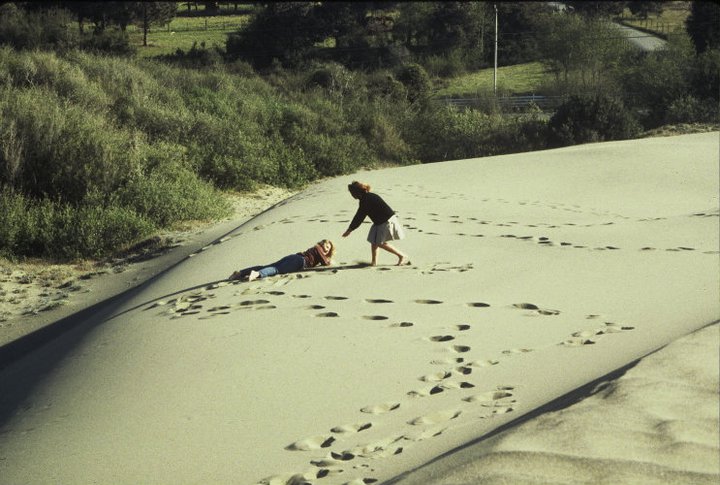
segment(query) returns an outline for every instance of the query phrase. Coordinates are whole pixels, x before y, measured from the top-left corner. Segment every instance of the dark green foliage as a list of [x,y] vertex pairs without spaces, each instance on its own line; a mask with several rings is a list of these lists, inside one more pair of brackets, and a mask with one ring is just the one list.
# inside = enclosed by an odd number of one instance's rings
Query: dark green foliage
[[696,57],[687,37],[675,36],[670,39],[666,48],[644,56],[632,66],[625,69],[620,76],[620,82],[625,100],[624,104],[634,112],[645,128],[655,128],[667,122],[669,107],[675,103],[688,104],[681,101],[689,96],[702,102],[717,105],[718,95],[718,72],[717,68],[720,64],[720,53],[714,49]]
[[400,68],[397,74],[397,78],[405,87],[407,91],[407,96],[409,101],[414,102],[425,99],[429,94],[431,85],[429,77],[424,68],[418,64],[409,64]]
[[313,2],[278,2],[267,4],[257,12],[249,25],[239,32],[229,35],[226,45],[226,52],[230,58],[246,60],[259,70],[270,66],[275,58],[285,66],[294,66],[298,65],[315,43],[323,40],[326,34],[322,27],[321,20],[317,17]]
[[658,1],[638,0],[633,1],[628,1],[627,4],[629,9],[632,14],[646,20],[649,14],[658,15],[662,13],[664,8],[663,3],[665,2]]
[[602,0],[598,1],[578,0],[566,2],[576,12],[588,17],[609,17],[621,14],[625,6],[626,2],[622,1],[612,1]]
[[550,138],[550,146],[560,146],[631,138],[639,133],[641,127],[619,100],[602,95],[587,96],[573,96],[560,106],[549,122]]
[[716,49],[720,48],[720,4],[716,1],[693,1],[691,4],[691,10],[686,22],[687,31],[691,38],[695,47],[696,53],[702,53],[710,49]]
[[129,209],[116,206],[73,206],[52,201],[48,199],[35,200],[0,187],[0,212],[4,217],[3,223],[0,227],[0,254],[9,257],[21,255],[67,260],[82,257],[102,257],[150,235],[155,228],[152,224]]
[[689,95],[678,98],[671,102],[665,114],[664,122],[667,124],[687,123],[706,122],[711,123],[720,121],[718,110],[718,104],[699,99]]
[[6,44],[18,49],[25,49],[54,48],[58,50],[65,50],[78,45],[79,37],[76,32],[69,27],[70,18],[66,11],[56,9],[27,12],[19,8],[13,3],[0,4],[0,44]]
[[412,126],[412,131],[404,134],[410,141],[421,162],[429,162],[480,157],[542,149],[546,147],[545,122],[535,113],[508,118],[498,114],[488,114],[474,110],[460,111],[454,107],[442,106],[437,108],[429,107],[420,113]]

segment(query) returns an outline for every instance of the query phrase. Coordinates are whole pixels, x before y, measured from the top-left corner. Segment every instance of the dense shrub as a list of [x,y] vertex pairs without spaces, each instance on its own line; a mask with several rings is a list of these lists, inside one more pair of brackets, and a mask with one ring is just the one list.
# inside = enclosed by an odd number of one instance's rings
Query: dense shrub
[[601,95],[587,97],[573,96],[560,106],[549,121],[550,137],[550,146],[559,146],[611,140],[630,139],[640,131],[640,126],[631,114],[618,99],[611,98]]
[[718,111],[718,104],[709,100],[702,100],[689,95],[677,99],[670,103],[665,114],[665,124],[701,122],[719,122]]
[[30,12],[20,9],[13,3],[5,3],[0,6],[0,44],[6,44],[18,49],[25,49],[29,50],[41,48],[51,48],[62,50],[77,46],[79,42],[79,35],[70,27],[72,20],[65,10],[51,9],[46,11]]
[[408,64],[399,69],[397,75],[397,79],[404,85],[407,90],[408,99],[413,102],[427,98],[430,92],[431,84],[428,74],[423,67],[418,64]]
[[404,135],[409,139],[418,159],[423,162],[432,162],[488,156],[534,150],[545,148],[545,123],[536,112],[514,117],[505,117],[499,114],[487,114],[477,110],[460,110],[451,106],[442,106],[437,108],[427,109],[420,113],[410,132]]
[[460,50],[456,49],[444,55],[431,55],[422,61],[423,66],[429,75],[433,77],[450,78],[462,75],[466,71],[467,61]]
[[11,257],[20,255],[42,257],[64,260],[82,257],[101,257],[128,246],[151,234],[155,228],[151,222],[144,219],[131,210],[116,206],[73,206],[45,199],[35,200],[6,189],[0,189],[0,211],[4,216],[3,223],[0,227],[0,255]]

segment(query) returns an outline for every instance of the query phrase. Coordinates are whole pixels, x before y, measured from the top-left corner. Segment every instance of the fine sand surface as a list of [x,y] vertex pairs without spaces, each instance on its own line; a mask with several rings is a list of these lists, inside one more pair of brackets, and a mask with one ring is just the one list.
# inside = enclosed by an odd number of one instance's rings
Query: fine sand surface
[[[717,406],[717,325],[679,339],[718,320],[720,276],[718,265],[718,132],[587,145],[556,150],[372,171],[317,183],[256,217],[212,245],[102,308],[67,334],[0,371],[0,483],[225,484],[372,484],[401,476],[408,483],[484,483],[517,483],[525,476],[547,483],[573,483],[576,475],[589,483],[700,483],[718,479]],[[381,253],[379,267],[368,267],[367,223],[345,240],[340,237],[357,207],[345,188],[353,178],[369,183],[396,209],[409,237],[396,245],[411,256],[411,265],[396,267],[392,255]],[[306,249],[323,237],[338,243],[335,267],[245,283],[223,281],[232,271]],[[545,413],[483,441],[462,447],[668,344],[672,344],[647,358],[579,404]]]

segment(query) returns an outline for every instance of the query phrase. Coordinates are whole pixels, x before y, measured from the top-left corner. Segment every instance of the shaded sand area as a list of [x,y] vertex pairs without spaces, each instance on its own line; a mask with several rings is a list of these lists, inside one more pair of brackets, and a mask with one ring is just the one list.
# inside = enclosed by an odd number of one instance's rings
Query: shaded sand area
[[[547,151],[372,171],[320,182],[281,203],[133,291],[103,306],[68,333],[2,370],[0,377],[0,483],[345,484],[377,483],[398,476],[497,429],[718,319],[718,132],[700,134],[588,145]],[[657,388],[625,394],[622,379],[577,405],[612,422],[593,444],[545,443],[544,434],[565,426],[565,435],[582,440],[583,423],[547,414],[526,422],[517,437],[496,436],[476,446],[496,446],[490,460],[513,467],[546,469],[552,464],[532,454],[544,452],[562,459],[569,446],[591,462],[618,460],[619,449],[606,456],[592,450],[617,447],[617,442],[648,440],[648,454],[658,451],[652,434],[645,433],[643,410]],[[397,267],[389,254],[380,254],[381,267],[365,267],[370,255],[363,227],[347,239],[340,238],[356,208],[345,187],[353,178],[367,182],[389,201],[406,226],[408,237],[397,245],[411,256],[412,265]],[[325,237],[338,243],[335,267],[244,283],[223,281],[234,270],[303,250]],[[673,413],[693,416],[693,399],[654,419],[672,443],[697,443],[701,449],[718,445],[703,435],[707,412],[694,425],[677,431],[672,424]],[[703,479],[718,477],[713,464],[699,454],[687,463],[703,462],[702,467],[680,468]],[[673,383],[670,398],[682,391],[689,400],[696,392],[679,377],[657,376]],[[693,345],[680,349],[717,362],[717,354]],[[634,471],[639,483],[656,475]],[[640,364],[627,372],[623,378],[643,372]],[[642,462],[645,457],[626,454],[625,460]]]

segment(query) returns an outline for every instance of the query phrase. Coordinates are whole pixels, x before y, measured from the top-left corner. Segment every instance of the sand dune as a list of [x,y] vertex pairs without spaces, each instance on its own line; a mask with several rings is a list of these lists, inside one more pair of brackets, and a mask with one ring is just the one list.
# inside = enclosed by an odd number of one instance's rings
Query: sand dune
[[[63,337],[3,370],[0,376],[0,483],[355,484],[388,481],[507,424],[718,319],[718,132],[704,134],[597,144],[540,152],[371,171],[318,183],[258,216],[176,266],[104,308]],[[545,414],[466,450],[484,455],[482,471],[464,465],[460,452],[413,473],[434,470],[441,474],[435,483],[478,483],[476,472],[498,483],[535,482],[569,483],[583,469],[590,484],[611,477],[633,483],[658,483],[660,479],[704,480],[717,477],[717,443],[707,436],[708,423],[715,426],[705,397],[698,412],[693,397],[718,380],[711,372],[697,389],[683,383],[687,373],[652,375],[653,364],[647,372],[639,364],[611,386],[580,403],[579,418]],[[397,210],[409,236],[397,245],[410,255],[412,265],[396,267],[392,256],[381,253],[380,267],[365,267],[370,255],[364,234],[367,224],[347,239],[340,238],[356,208],[345,187],[353,178],[367,182]],[[325,237],[338,244],[335,267],[244,283],[223,281],[234,270],[302,250]],[[671,384],[665,393],[653,384],[625,387],[637,372]],[[601,415],[606,425],[592,431],[589,414]],[[715,358],[707,348],[697,346],[698,361]],[[404,483],[428,483],[425,476],[409,474]],[[689,417],[689,425],[673,425],[678,416]],[[646,417],[649,404],[659,404],[651,418]],[[622,444],[645,443],[637,452]],[[715,334],[705,332],[698,339],[704,343]],[[688,460],[668,459],[681,451]]]

